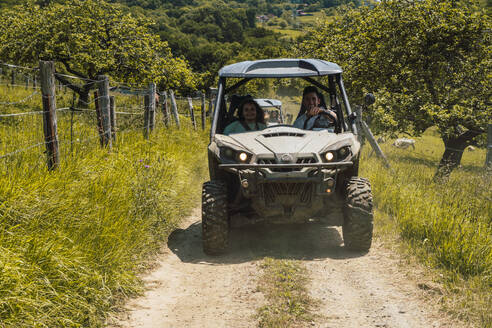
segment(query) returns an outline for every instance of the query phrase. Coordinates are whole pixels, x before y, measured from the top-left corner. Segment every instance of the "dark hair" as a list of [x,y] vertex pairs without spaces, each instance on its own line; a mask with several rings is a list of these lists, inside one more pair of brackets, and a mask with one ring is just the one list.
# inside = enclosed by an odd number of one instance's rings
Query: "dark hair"
[[304,96],[310,93],[316,93],[316,94],[319,98],[319,93],[317,88],[314,86],[308,86],[306,87],[305,87],[302,94],[303,98],[304,98]]
[[251,98],[247,98],[242,102],[241,103],[238,108],[238,114],[239,120],[244,121],[245,119],[243,114],[243,110],[244,106],[245,105],[249,103],[254,105],[256,109],[256,122],[265,124],[264,117],[264,112],[263,110],[255,100]]
[[326,104],[324,98],[324,97],[318,90],[315,86],[314,86],[311,85],[304,88],[302,95],[303,98],[301,102],[301,107],[299,112],[297,118],[304,114],[306,112],[306,108],[304,108],[303,100],[306,95],[311,93],[315,93],[320,101],[320,106],[326,108]]

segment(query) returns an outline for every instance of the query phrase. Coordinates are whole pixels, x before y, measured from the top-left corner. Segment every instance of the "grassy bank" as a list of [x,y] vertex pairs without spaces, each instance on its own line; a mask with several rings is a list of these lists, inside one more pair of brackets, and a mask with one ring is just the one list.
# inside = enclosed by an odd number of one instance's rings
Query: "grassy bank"
[[122,296],[135,294],[139,288],[139,281],[136,275],[144,266],[150,255],[154,254],[181,217],[188,213],[200,195],[200,185],[205,175],[206,133],[193,132],[187,127],[180,131],[160,129],[156,130],[150,141],[144,141],[140,129],[119,134],[113,153],[99,149],[97,139],[89,143],[76,143],[70,153],[62,154],[62,166],[58,171],[46,173],[42,149],[35,149],[1,160],[0,191],[0,327],[94,327],[103,325],[106,314]]
[[435,184],[432,179],[444,149],[441,140],[430,132],[416,141],[416,150],[400,150],[387,144],[382,146],[392,165],[392,171],[385,170],[375,156],[368,158],[368,147],[365,148],[361,175],[369,178],[372,184],[376,207],[382,213],[376,216],[376,226],[380,229],[393,229],[426,263],[442,272],[442,282],[445,287],[444,307],[460,318],[472,321],[483,327],[490,327],[492,323],[492,196],[491,177],[486,175],[484,168],[485,150],[479,150],[472,152],[466,151],[463,157],[462,167],[454,171],[449,181],[443,184]]

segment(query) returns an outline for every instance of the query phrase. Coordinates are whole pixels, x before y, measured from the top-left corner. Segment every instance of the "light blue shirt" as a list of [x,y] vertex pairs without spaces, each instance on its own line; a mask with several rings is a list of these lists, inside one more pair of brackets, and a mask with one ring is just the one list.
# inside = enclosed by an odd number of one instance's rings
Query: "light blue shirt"
[[[334,132],[334,124],[324,115],[317,115],[308,118],[306,114],[302,114],[304,115],[299,116],[294,123],[293,126],[300,129],[313,130],[322,130],[326,129],[331,132]],[[318,119],[318,123],[319,127],[313,128],[315,123]],[[306,122],[307,119],[307,124]]]
[[[243,126],[240,122],[239,120],[238,120],[231,123],[224,129],[223,134],[226,135],[234,134],[239,133],[248,132]],[[256,124],[258,125],[258,130],[262,130],[266,128],[266,125],[262,123],[251,123],[247,123],[251,130],[252,131],[256,131]]]

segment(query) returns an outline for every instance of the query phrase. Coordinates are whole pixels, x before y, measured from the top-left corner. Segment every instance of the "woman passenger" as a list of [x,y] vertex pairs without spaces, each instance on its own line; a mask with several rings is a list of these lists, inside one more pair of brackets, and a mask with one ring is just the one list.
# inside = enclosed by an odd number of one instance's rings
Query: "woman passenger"
[[229,124],[224,130],[223,134],[227,135],[244,132],[261,130],[267,128],[264,119],[264,113],[261,107],[251,98],[250,98],[243,101],[240,105],[238,109],[238,115],[239,119]]

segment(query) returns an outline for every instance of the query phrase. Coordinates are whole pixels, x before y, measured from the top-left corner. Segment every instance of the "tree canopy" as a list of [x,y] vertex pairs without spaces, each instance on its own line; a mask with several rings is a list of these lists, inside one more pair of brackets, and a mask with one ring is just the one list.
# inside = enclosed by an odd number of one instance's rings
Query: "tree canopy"
[[373,8],[363,7],[343,12],[332,20],[323,22],[309,33],[308,37],[298,48],[298,53],[305,56],[322,58],[339,63],[345,71],[346,84],[352,96],[360,102],[366,91],[376,92],[377,101],[370,114],[374,120],[374,127],[381,132],[403,132],[418,135],[431,126],[437,126],[446,147],[441,165],[451,169],[460,163],[462,151],[467,145],[473,143],[477,136],[485,132],[487,123],[492,120],[491,103],[491,19],[471,1],[435,0],[409,1],[395,0],[384,0]]
[[[143,83],[154,81],[166,88],[194,88],[195,80],[185,60],[172,56],[169,46],[156,35],[150,32],[151,22],[124,12],[117,6],[102,1],[90,0],[71,0],[60,3],[52,3],[43,7],[31,2],[3,11],[0,16],[0,58],[5,61],[26,65],[37,65],[38,60],[52,60],[56,62],[58,72],[71,74],[81,78],[94,79],[99,75],[106,74],[119,81],[130,83]],[[80,93],[82,87],[72,86],[74,90]]]

